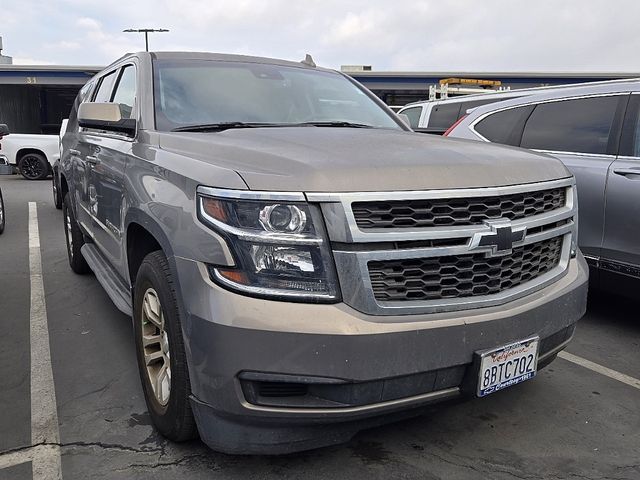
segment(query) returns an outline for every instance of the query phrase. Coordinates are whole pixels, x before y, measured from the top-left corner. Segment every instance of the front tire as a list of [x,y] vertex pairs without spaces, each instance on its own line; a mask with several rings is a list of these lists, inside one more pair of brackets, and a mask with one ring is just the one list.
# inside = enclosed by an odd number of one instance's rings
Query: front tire
[[146,401],[151,418],[157,430],[164,436],[173,441],[186,441],[198,435],[189,399],[191,391],[185,351],[174,283],[167,259],[160,250],[149,254],[145,257],[138,271],[135,283],[134,302],[134,330],[139,371]]
[[49,164],[47,160],[43,155],[36,153],[27,153],[21,157],[18,163],[18,167],[21,174],[26,180],[41,180],[46,178],[49,174]]
[[2,234],[4,230],[5,226],[5,212],[4,203],[1,190],[0,191],[0,234]]
[[90,272],[90,268],[83,256],[81,252],[81,248],[84,243],[84,236],[76,220],[71,203],[71,197],[68,191],[64,198],[63,205],[63,219],[69,264],[72,270],[78,274],[85,274]]
[[54,173],[52,176],[52,189],[54,204],[57,210],[58,209],[62,209],[63,200],[57,180],[57,176],[54,171]]

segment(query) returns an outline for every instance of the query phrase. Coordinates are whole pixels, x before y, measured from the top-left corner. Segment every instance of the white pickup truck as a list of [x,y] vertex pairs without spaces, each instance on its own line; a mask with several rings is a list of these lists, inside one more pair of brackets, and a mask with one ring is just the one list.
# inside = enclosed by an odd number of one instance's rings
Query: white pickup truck
[[15,134],[13,133],[5,137],[0,142],[0,153],[7,158],[10,164],[16,166],[23,177],[29,180],[39,180],[47,178],[50,173],[55,162],[59,157],[59,139],[57,135],[21,134]]

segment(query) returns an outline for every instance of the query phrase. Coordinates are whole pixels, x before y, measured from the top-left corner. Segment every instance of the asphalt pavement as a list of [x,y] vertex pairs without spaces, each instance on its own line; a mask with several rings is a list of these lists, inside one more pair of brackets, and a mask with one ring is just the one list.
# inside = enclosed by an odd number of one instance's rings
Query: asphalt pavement
[[[49,181],[29,182],[15,176],[0,177],[6,207],[7,227],[0,241],[0,480],[29,480],[36,477],[30,455],[38,449],[32,445],[32,402],[30,340],[29,202],[36,202],[50,350],[60,440],[54,446],[60,453],[63,479],[305,479],[527,479],[548,478],[571,479],[640,479],[640,388],[560,358],[538,374],[536,379],[483,398],[436,405],[417,418],[364,431],[344,445],[279,457],[237,457],[214,453],[199,441],[177,444],[165,440],[152,429],[140,386],[130,320],[115,308],[92,274],[79,277],[68,268],[60,211],[53,206]],[[589,309],[567,351],[632,379],[640,379],[640,302],[606,295],[591,295]]]

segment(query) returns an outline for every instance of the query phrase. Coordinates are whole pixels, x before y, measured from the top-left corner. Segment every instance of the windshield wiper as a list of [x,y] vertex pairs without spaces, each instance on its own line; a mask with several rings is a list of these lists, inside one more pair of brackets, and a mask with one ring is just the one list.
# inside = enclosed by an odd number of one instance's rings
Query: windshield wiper
[[303,122],[298,125],[307,125],[321,127],[332,127],[355,128],[376,128],[372,125],[356,123],[345,121],[310,121],[308,122]]
[[177,127],[171,130],[173,132],[208,132],[221,131],[229,129],[250,128],[273,127],[281,126],[280,124],[249,122],[230,121],[232,122],[226,122],[206,124],[199,124]]

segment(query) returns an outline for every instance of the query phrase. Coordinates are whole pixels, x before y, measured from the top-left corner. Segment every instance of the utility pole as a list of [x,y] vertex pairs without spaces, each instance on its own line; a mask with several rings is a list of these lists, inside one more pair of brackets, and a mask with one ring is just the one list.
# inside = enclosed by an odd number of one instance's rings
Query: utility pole
[[143,28],[141,29],[127,29],[123,30],[123,32],[130,33],[144,33],[145,37],[145,49],[148,53],[149,49],[148,38],[148,34],[151,32],[169,32],[169,30],[160,28],[161,29]]

